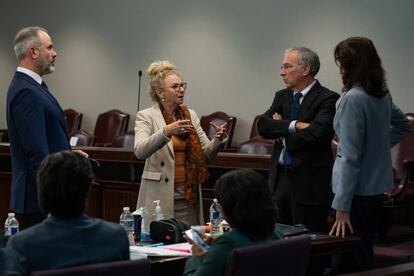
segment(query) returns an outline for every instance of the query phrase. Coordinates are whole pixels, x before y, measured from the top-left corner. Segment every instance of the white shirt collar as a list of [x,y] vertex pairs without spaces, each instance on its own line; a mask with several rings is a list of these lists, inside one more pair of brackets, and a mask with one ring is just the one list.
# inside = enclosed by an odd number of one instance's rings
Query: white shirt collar
[[26,68],[22,67],[17,67],[17,69],[16,71],[26,74],[35,80],[37,83],[41,84],[42,82],[42,77],[38,74],[37,73],[30,70]]
[[304,97],[305,97],[308,92],[309,92],[316,82],[316,80],[314,80],[311,84],[306,87],[301,91],[294,91],[294,95],[295,94],[300,92],[302,95],[301,101]]

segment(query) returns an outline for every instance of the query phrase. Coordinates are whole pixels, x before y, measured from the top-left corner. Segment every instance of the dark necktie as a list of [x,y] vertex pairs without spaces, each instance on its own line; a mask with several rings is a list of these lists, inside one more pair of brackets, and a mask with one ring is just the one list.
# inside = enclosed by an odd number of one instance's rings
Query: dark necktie
[[47,92],[48,90],[49,92],[48,87],[44,81],[42,81],[41,86],[47,90]]
[[60,109],[61,109],[59,104],[55,98],[50,92],[47,85],[43,80],[41,84],[41,85],[44,89],[45,91],[46,89],[46,93],[48,96],[49,97],[58,105]]
[[300,102],[300,98],[303,96],[302,93],[296,93],[295,95],[294,93],[293,103],[291,107],[291,120],[297,120],[299,112]]
[[[297,120],[298,118],[299,111],[300,105],[300,98],[303,96],[302,93],[296,93],[295,95],[294,93],[293,102],[291,108],[291,120]],[[284,165],[291,165],[291,157],[288,151],[286,149],[283,156]]]

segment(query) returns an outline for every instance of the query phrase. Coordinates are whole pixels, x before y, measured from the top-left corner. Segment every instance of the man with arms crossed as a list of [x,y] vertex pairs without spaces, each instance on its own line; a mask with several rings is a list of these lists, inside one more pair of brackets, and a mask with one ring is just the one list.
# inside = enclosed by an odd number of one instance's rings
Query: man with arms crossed
[[330,185],[333,161],[331,143],[334,134],[332,123],[335,112],[335,102],[339,98],[338,94],[322,86],[315,77],[319,70],[320,64],[318,55],[310,49],[303,47],[297,47],[286,50],[280,72],[282,78],[287,88],[276,92],[272,105],[258,122],[259,134],[268,139],[276,139],[272,155],[269,182],[274,201],[279,210],[279,217],[278,222],[286,224],[303,224],[312,231],[324,232],[327,230],[326,221],[331,199]]

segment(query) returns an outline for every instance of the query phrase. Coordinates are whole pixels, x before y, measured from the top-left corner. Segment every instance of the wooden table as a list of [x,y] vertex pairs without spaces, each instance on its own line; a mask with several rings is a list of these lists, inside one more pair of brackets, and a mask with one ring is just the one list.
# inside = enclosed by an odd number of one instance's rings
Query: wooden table
[[[352,251],[355,246],[360,242],[360,238],[353,236],[348,236],[343,238],[339,237],[325,235],[313,234],[312,238],[310,254],[311,257],[318,256],[328,255]],[[151,275],[154,276],[168,275],[169,276],[182,275],[187,257],[151,257]]]

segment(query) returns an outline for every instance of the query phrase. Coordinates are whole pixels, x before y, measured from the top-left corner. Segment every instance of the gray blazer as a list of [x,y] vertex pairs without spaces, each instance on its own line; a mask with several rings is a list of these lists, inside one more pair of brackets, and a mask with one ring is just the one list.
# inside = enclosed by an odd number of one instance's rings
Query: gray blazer
[[335,210],[350,212],[353,195],[367,196],[372,195],[378,195],[391,190],[394,185],[390,149],[394,145],[398,143],[403,137],[411,131],[410,123],[403,112],[393,104],[392,99],[389,94],[380,99],[369,95],[359,86],[354,86],[337,101],[334,122],[334,129],[338,138],[337,154],[333,169],[332,188],[335,195],[332,205]]

